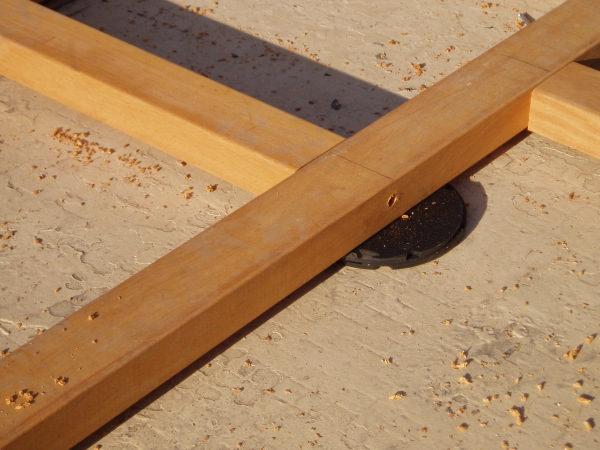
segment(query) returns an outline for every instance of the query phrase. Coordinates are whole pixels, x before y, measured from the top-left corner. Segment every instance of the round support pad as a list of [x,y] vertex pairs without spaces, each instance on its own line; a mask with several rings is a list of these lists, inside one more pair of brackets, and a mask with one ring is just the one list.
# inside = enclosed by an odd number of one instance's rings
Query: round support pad
[[410,267],[428,262],[438,258],[449,251],[459,243],[463,235],[466,221],[466,208],[463,200],[459,193],[450,185],[446,185],[408,211],[395,221],[360,245],[341,260],[342,264],[354,267],[368,269],[376,269],[382,266],[388,266],[394,269]]

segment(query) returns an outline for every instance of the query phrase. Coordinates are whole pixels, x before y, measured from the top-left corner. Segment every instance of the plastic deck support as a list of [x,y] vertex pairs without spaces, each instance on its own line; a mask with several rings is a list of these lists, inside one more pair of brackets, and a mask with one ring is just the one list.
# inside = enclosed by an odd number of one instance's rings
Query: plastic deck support
[[[528,126],[530,97],[533,89],[571,62],[600,45],[600,12],[595,1],[570,0],[363,130],[323,154],[263,194],[0,361],[0,394],[15,401],[0,405],[0,446],[10,448],[63,448],[75,444],[332,264],[337,259]],[[28,45],[42,51],[48,40],[41,42],[18,33],[32,13],[38,27],[58,19],[22,0],[5,0],[0,6],[0,61],[27,53],[27,63],[37,64],[39,55],[29,53]],[[126,92],[116,89],[101,92],[117,102]],[[24,22],[18,25],[4,19],[9,15],[19,14]],[[27,66],[10,72],[17,82]],[[67,34],[78,25],[63,22]],[[152,114],[161,114],[160,103]]]

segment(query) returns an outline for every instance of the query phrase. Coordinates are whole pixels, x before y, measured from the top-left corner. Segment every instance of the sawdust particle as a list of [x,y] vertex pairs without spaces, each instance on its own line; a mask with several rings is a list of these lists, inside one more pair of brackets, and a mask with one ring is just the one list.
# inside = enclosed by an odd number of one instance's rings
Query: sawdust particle
[[397,392],[390,396],[389,397],[390,400],[400,399],[406,397],[406,395],[407,395],[405,391],[397,391]]
[[575,360],[580,352],[582,348],[582,345],[580,345],[567,352],[563,355],[563,357],[568,359]]
[[54,383],[59,385],[60,386],[64,386],[68,383],[69,379],[66,377],[60,376],[55,378],[54,379]]
[[459,379],[463,382],[468,384],[472,384],[473,383],[472,376],[468,373],[464,375]]
[[585,427],[588,431],[592,431],[595,427],[595,420],[592,418],[590,418],[583,422]]
[[518,425],[522,425],[525,421],[526,419],[524,409],[525,408],[521,407],[514,406],[507,411],[516,417],[516,424]]

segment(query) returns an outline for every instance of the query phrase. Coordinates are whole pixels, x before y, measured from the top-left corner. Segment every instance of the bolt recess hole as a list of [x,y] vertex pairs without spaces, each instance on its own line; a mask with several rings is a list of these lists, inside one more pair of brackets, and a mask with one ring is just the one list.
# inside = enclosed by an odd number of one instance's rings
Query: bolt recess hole
[[398,196],[395,194],[394,194],[390,196],[387,202],[388,207],[391,207],[395,205],[398,200]]

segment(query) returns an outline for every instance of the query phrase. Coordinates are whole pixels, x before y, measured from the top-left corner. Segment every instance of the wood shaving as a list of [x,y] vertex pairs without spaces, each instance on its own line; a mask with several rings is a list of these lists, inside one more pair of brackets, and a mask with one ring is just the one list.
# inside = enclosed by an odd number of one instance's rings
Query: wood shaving
[[405,391],[397,391],[397,392],[390,396],[389,397],[390,400],[399,399],[406,397],[406,395],[407,395]]
[[472,378],[470,374],[465,374],[459,379],[463,382],[468,384],[472,384],[473,382]]
[[595,422],[593,418],[590,418],[585,421],[584,420],[584,425],[587,430],[588,431],[592,431],[595,427]]
[[583,394],[578,397],[578,401],[581,403],[586,404],[591,404],[594,399],[594,397],[587,394]]
[[413,70],[416,76],[420,76],[419,77],[423,75],[425,71],[424,66],[424,64],[420,63],[415,64],[413,63],[409,63]]
[[580,352],[582,347],[580,344],[579,346],[567,352],[563,355],[563,357],[568,359],[575,360]]
[[38,395],[29,390],[25,389],[26,390],[21,390],[17,393],[11,396],[6,398],[5,401],[7,405],[14,405],[15,410],[19,410],[27,407],[31,405],[35,402],[35,397]]
[[524,408],[522,407],[521,407],[514,406],[507,411],[516,417],[516,424],[518,425],[522,425],[526,419],[524,412]]
[[54,383],[59,385],[60,386],[64,386],[68,383],[68,379],[69,378],[60,376],[55,378],[54,379]]
[[468,359],[459,363],[458,359],[456,359],[450,363],[451,367],[455,369],[458,369],[466,367],[472,362],[472,359]]

